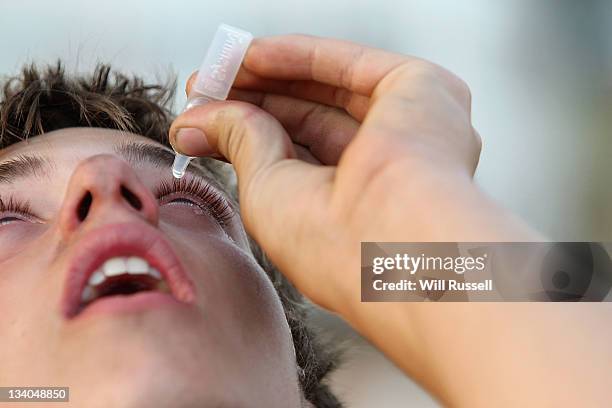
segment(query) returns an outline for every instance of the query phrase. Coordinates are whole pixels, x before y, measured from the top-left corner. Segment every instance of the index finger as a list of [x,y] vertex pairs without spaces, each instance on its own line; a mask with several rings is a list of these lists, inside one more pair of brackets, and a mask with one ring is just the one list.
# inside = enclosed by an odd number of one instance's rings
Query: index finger
[[302,35],[285,35],[279,36],[259,38],[254,40],[247,53],[243,64],[248,70],[264,78],[287,80],[310,80],[349,90],[362,95],[370,96],[381,79],[398,66],[417,58],[410,57],[360,45],[347,41]]

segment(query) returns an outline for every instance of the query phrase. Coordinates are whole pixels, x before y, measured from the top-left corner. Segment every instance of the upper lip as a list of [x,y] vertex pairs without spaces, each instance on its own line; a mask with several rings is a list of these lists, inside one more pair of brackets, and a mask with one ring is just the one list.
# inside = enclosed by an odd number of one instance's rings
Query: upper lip
[[62,312],[66,318],[73,318],[79,313],[81,305],[81,294],[90,276],[109,258],[121,256],[137,256],[143,258],[152,266],[159,270],[163,278],[167,283],[173,297],[182,302],[191,303],[195,300],[195,290],[193,284],[172,248],[161,233],[156,228],[143,223],[130,223],[105,226],[92,231],[79,240],[77,245],[70,257],[62,301]]

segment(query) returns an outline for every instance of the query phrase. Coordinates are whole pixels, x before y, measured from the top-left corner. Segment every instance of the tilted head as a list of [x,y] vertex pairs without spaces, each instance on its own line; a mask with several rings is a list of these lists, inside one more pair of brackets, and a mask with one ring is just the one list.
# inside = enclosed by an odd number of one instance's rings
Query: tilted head
[[31,66],[5,83],[0,109],[0,308],[3,312],[0,346],[6,352],[0,372],[0,383],[19,385],[58,385],[71,387],[71,400],[110,406],[252,406],[279,407],[298,406],[335,407],[339,404],[323,381],[333,365],[332,357],[321,348],[305,323],[307,311],[299,295],[278,273],[244,231],[228,166],[213,160],[198,160],[183,180],[173,180],[170,170],[172,155],[165,138],[173,116],[170,107],[174,85],[147,85],[141,79],[111,74],[108,66],[98,66],[91,76],[68,76],[59,64],[41,71]]

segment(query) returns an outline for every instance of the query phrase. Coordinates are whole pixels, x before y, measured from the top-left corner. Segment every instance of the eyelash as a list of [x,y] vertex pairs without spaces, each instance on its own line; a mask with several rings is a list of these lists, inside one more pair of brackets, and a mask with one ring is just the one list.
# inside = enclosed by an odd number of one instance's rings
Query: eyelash
[[[186,200],[190,196],[197,201],[188,200],[196,206],[205,211],[215,218],[220,225],[226,226],[234,215],[234,210],[226,199],[214,188],[209,184],[197,179],[188,179],[184,178],[179,180],[175,179],[171,182],[166,181],[162,181],[155,190],[154,194],[157,199],[161,200],[173,194],[183,194],[187,195]],[[27,219],[32,219],[32,212],[30,202],[20,202],[11,197],[7,200],[3,200],[0,196],[0,222],[4,219],[12,218],[11,214],[23,217]],[[4,216],[2,213],[8,213]]]
[[6,216],[0,216],[0,222],[4,221],[4,220],[18,217],[11,217],[11,214],[23,217],[23,218],[30,219],[32,218],[32,213],[30,204],[27,202],[19,202],[11,197],[7,200],[3,200],[0,196],[0,213],[10,213]]
[[[226,199],[214,188],[209,184],[201,180],[192,178],[192,179],[183,178],[181,179],[174,179],[170,182],[166,181],[162,181],[153,194],[160,200],[174,194],[183,194],[189,197],[178,197],[176,199],[193,197],[198,201],[191,201],[194,205],[207,212],[215,218],[220,225],[224,226],[228,224],[234,214],[234,210]],[[201,201],[201,203],[196,202]]]
[[29,203],[25,202],[19,202],[11,197],[6,201],[0,198],[0,212],[10,212],[15,213],[20,215],[29,216],[31,213],[31,207]]

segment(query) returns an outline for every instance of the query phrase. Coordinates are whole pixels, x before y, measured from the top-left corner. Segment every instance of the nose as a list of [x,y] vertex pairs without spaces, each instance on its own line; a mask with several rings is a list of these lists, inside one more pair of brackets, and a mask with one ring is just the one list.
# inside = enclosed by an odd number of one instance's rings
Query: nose
[[139,219],[156,226],[159,220],[157,200],[126,162],[113,155],[104,154],[91,157],[79,163],[70,180],[65,198],[60,211],[59,222],[62,235],[66,238],[87,224],[97,224],[127,222]]

